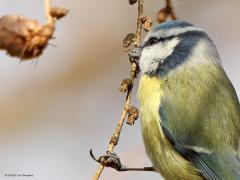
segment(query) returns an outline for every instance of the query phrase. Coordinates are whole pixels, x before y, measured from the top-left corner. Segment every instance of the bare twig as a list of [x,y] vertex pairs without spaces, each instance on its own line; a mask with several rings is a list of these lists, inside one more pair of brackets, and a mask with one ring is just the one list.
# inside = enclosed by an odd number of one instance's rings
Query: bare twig
[[166,0],[166,7],[170,9],[171,10],[170,14],[172,19],[175,20],[177,19],[177,17],[174,9],[172,5],[172,1],[170,0]]
[[[115,130],[111,138],[108,148],[108,152],[113,152],[113,151],[115,147],[118,143],[121,131],[126,118],[128,114],[129,110],[131,106],[131,101],[132,89],[134,84],[135,78],[136,78],[139,71],[138,66],[138,64],[134,61],[130,60],[131,64],[130,78],[129,79],[131,82],[131,86],[128,87],[127,93],[126,100],[123,111],[122,110],[121,116],[116,129]],[[134,44],[136,47],[140,45],[142,28],[143,7],[144,0],[138,0],[138,15],[136,33],[136,40]],[[100,176],[103,171],[105,166],[102,164],[101,164],[98,169],[94,177],[93,176],[93,180],[98,180]]]
[[[119,121],[117,127],[114,132],[110,140],[110,142],[108,146],[108,150],[107,151],[112,153],[115,147],[118,143],[121,131],[126,118],[130,107],[131,105],[131,101],[132,87],[130,87],[127,93],[126,101]],[[131,71],[130,78],[132,82],[132,86],[134,83],[134,81],[136,77],[138,70],[137,70],[138,68],[136,63],[132,63],[131,66]],[[101,164],[98,169],[94,177],[93,176],[93,180],[98,180],[105,167],[103,164]]]
[[[124,123],[129,111],[129,109],[131,106],[131,98],[132,90],[134,83],[134,81],[138,72],[138,65],[134,62],[131,63],[131,68],[130,79],[132,83],[132,86],[128,89],[127,94],[126,101],[119,121],[117,127],[114,132],[111,138],[110,142],[108,146],[108,152],[113,152],[113,151],[115,147],[118,143],[121,131]],[[98,169],[94,177],[93,176],[93,180],[98,180],[105,167],[103,164],[101,164]]]
[[[131,125],[133,125],[135,121],[138,117],[138,109],[131,105],[131,99],[132,91],[134,84],[134,82],[136,78],[139,71],[138,63],[134,59],[130,59],[131,66],[130,77],[131,78],[125,79],[123,80],[120,87],[120,91],[123,92],[127,92],[125,104],[119,121],[117,127],[114,132],[109,143],[107,152],[112,153],[115,147],[118,143],[121,131],[123,127],[123,125],[128,114],[128,118],[127,123]],[[148,31],[150,30],[152,25],[152,21],[150,17],[145,16],[144,18],[143,13],[143,6],[144,0],[138,0],[138,15],[137,21],[136,34],[131,33],[126,36],[123,41],[123,45],[124,47],[128,47],[134,42],[134,47],[138,47],[140,46],[142,30],[144,27],[144,30]],[[176,15],[173,9],[171,2],[171,0],[166,0],[166,4],[165,8],[161,9],[158,14],[158,17],[161,16],[160,23],[166,21],[166,20],[170,15],[172,19],[176,19]],[[93,180],[98,180],[100,177],[105,167],[105,165],[104,164],[100,164],[99,168],[98,168]],[[91,149],[90,153],[91,157],[96,161],[100,163],[102,162],[97,160],[97,159],[94,155]],[[129,2],[132,6],[137,0],[129,0]]]
[[52,24],[53,23],[53,19],[50,12],[51,12],[51,0],[44,0],[45,8],[45,18],[46,16],[47,23]]
[[142,26],[143,10],[143,6],[144,0],[138,0],[138,17],[137,22],[136,35],[136,37],[137,35],[136,40],[134,44],[136,47],[140,45],[141,38]]

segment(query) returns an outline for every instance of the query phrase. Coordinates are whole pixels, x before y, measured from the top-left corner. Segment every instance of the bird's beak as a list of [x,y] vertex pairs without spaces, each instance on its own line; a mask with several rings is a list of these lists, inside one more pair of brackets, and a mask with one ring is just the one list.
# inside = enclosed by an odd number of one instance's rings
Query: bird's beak
[[130,59],[131,61],[131,59],[137,61],[139,61],[143,47],[139,46],[141,47],[137,47],[131,50],[128,54],[128,55]]

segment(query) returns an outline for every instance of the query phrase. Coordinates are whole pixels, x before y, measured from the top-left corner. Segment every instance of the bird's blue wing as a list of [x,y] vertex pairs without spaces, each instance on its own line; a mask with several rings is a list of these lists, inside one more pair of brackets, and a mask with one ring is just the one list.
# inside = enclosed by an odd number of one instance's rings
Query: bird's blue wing
[[220,152],[197,152],[192,149],[190,149],[181,145],[181,143],[177,141],[167,127],[166,127],[161,123],[162,128],[164,133],[170,142],[181,155],[188,160],[191,161],[207,180],[240,180],[240,159],[238,156],[226,151]]

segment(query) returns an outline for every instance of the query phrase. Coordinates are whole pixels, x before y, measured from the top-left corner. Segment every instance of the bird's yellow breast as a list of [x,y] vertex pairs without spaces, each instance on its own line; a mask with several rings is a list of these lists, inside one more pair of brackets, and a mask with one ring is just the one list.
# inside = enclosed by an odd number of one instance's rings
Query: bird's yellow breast
[[155,77],[150,77],[144,74],[141,78],[138,91],[138,96],[140,108],[142,134],[145,146],[146,152],[150,159],[153,164],[154,168],[159,172],[167,179],[179,179],[183,180],[194,179],[199,180],[201,178],[195,170],[191,163],[186,160],[179,154],[177,152],[165,136],[162,130],[160,125],[161,119],[159,113],[159,109],[164,95],[163,86],[166,80]]
[[[149,114],[147,115],[152,114],[150,115],[154,116],[154,119],[159,119],[159,116],[158,111],[160,106],[161,100],[163,96],[162,81],[161,79],[153,77],[153,78],[150,77],[146,75],[143,75],[141,78],[138,91],[138,97],[140,105],[142,115]],[[145,119],[147,120],[148,119],[149,121],[149,118]]]

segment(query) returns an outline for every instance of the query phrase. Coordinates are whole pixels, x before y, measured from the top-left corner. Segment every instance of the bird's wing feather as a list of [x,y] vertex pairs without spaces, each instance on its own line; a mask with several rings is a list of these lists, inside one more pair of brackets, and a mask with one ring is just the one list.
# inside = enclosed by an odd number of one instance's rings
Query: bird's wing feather
[[203,175],[206,179],[211,180],[217,180],[234,179],[239,180],[240,178],[240,161],[238,156],[225,151],[226,152],[209,152],[211,153],[203,152],[197,152],[192,149],[183,146],[173,137],[171,132],[165,127],[161,124],[164,133],[170,142],[174,147],[177,151],[179,153],[185,158],[192,162],[196,167]]
[[[168,84],[164,86],[164,97],[161,102],[159,112],[162,127],[166,136],[180,154],[191,161],[203,174],[206,178],[211,180],[224,179],[240,179],[240,164],[239,157],[237,157],[237,148],[240,135],[240,105],[235,91],[230,81],[224,71],[220,66],[211,66],[202,68],[200,67],[193,70],[185,70],[185,71],[168,77],[167,82]],[[198,147],[210,152],[198,151],[190,147]]]

